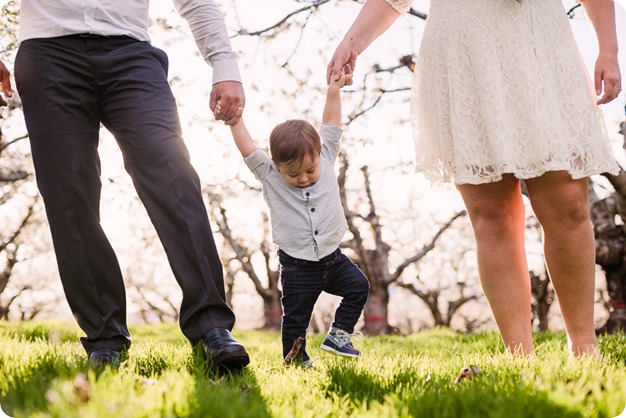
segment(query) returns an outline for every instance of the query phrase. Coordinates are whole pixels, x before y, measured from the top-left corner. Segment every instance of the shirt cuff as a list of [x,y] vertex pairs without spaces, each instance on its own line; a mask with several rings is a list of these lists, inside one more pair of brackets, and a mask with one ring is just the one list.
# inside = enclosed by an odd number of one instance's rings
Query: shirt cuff
[[242,83],[242,80],[237,61],[235,60],[220,60],[212,63],[213,72],[212,79],[212,85],[224,81],[234,81]]

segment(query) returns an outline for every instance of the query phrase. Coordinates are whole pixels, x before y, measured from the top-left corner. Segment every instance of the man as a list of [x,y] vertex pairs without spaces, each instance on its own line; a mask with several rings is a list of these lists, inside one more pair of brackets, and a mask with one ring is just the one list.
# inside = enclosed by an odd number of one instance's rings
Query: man
[[[22,103],[31,145],[37,183],[44,200],[63,287],[72,312],[86,336],[81,339],[91,365],[118,365],[120,353],[130,347],[131,341],[126,322],[125,288],[117,258],[99,223],[100,165],[97,149],[100,123],[114,135],[122,151],[125,166],[165,248],[171,267],[183,293],[180,320],[181,329],[191,343],[200,345],[208,361],[216,367],[229,370],[244,368],[250,361],[246,350],[230,334],[235,321],[234,314],[226,303],[222,268],[213,238],[197,175],[190,163],[188,152],[183,142],[175,101],[167,81],[168,58],[164,52],[150,45],[147,32],[149,0],[126,2],[102,2],[94,0],[21,0],[19,45],[15,63],[15,79]],[[227,35],[223,17],[213,0],[173,0],[177,10],[188,22],[201,53],[213,69],[213,85],[210,97],[211,111],[219,99],[222,111],[215,117],[229,125],[240,120],[245,100],[236,58]],[[5,95],[12,96],[8,70],[0,62],[0,84]]]

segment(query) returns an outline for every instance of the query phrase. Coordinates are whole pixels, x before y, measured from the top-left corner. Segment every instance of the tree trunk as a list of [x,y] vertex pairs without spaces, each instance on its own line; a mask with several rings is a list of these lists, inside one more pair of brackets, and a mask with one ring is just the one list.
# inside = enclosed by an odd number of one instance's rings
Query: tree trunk
[[368,300],[364,308],[364,317],[365,323],[362,332],[367,335],[377,335],[390,334],[391,328],[388,323],[388,307],[389,297],[388,288],[386,287],[377,286],[370,289]]
[[274,295],[270,298],[264,298],[263,303],[265,322],[263,329],[267,330],[276,331],[281,330],[282,308],[280,300],[280,295]]
[[626,330],[626,253],[625,249],[626,243],[626,233],[623,223],[616,223],[616,217],[625,220],[626,200],[626,173],[622,170],[618,176],[605,175],[617,191],[601,201],[590,188],[591,218],[593,222],[596,241],[596,263],[601,266],[605,274],[609,299],[608,305],[609,317],[604,325],[597,329],[596,333],[612,333],[619,330]]
[[[626,331],[626,231],[624,226],[626,222],[626,173],[622,168],[618,175],[604,174],[616,191],[599,203],[595,202],[592,208],[592,216],[596,238],[596,261],[605,271],[609,301],[608,305],[609,317],[606,323],[596,331],[600,333],[611,333],[621,330]],[[621,122],[619,132],[624,138],[623,145],[626,150],[626,119]],[[590,199],[597,198],[594,194],[590,194]],[[615,221],[618,216],[621,220],[619,224]]]
[[538,275],[531,271],[530,272],[531,290],[534,301],[532,304],[532,308],[533,322],[537,321],[538,330],[543,333],[549,329],[549,312],[554,300],[554,290],[549,286],[550,280],[547,273]]
[[626,332],[626,308],[624,290],[626,287],[626,273],[625,269],[626,263],[626,259],[622,259],[622,261],[619,265],[612,268],[608,267],[604,267],[608,291],[610,299],[608,305],[609,313],[609,317],[603,326],[597,330],[597,334],[606,333],[614,333],[621,330]]

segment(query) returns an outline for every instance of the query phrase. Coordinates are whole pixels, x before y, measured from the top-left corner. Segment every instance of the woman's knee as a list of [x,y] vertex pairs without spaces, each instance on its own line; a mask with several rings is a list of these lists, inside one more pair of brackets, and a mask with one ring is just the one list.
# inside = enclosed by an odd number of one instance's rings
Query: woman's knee
[[527,181],[530,200],[534,212],[542,226],[561,225],[572,227],[590,222],[590,217],[588,201],[588,184],[587,179],[579,179],[575,180],[566,172],[550,172],[539,178]]
[[551,197],[547,197],[538,202],[531,200],[534,212],[544,229],[553,225],[559,225],[570,228],[580,225],[590,224],[590,212],[586,194],[574,190],[570,192],[561,192]]
[[477,235],[500,233],[508,234],[518,229],[523,224],[525,217],[525,211],[518,183],[507,178],[506,181],[485,185],[459,186],[460,190],[474,230]]
[[492,240],[499,238],[507,238],[523,229],[524,216],[514,209],[508,209],[501,207],[493,207],[487,206],[476,210],[470,216],[472,227],[477,238],[488,237]]

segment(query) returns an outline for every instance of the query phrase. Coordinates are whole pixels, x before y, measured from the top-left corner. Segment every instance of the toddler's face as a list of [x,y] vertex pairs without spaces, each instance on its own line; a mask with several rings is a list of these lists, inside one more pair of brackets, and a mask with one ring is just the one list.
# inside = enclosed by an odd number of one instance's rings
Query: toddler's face
[[302,162],[297,161],[293,162],[276,164],[277,169],[288,184],[294,187],[303,188],[311,186],[320,178],[320,160],[319,156],[312,157],[307,155]]

